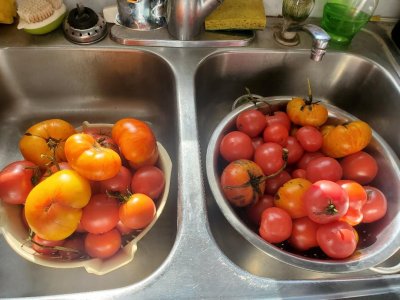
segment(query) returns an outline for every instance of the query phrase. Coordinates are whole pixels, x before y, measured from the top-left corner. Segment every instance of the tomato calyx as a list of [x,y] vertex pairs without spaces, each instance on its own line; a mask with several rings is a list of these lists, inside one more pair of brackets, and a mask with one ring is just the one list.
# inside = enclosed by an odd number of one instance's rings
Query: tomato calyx
[[307,79],[308,85],[308,99],[304,98],[304,105],[301,106],[300,110],[303,111],[306,107],[310,110],[308,111],[312,111],[313,107],[313,105],[317,104],[321,101],[313,101],[313,97],[311,87],[310,81],[311,80]]
[[251,186],[253,189],[257,194],[261,194],[261,191],[259,187],[261,183],[265,181],[267,176],[262,176],[264,175],[259,176],[255,176],[250,172],[249,171],[247,172],[250,179],[246,182],[244,184],[232,186],[226,185],[228,186],[224,186],[225,189],[231,189],[242,188],[246,187]]
[[319,212],[314,212],[314,214],[319,215],[328,215],[332,216],[338,214],[339,212],[338,210],[331,199],[329,199],[328,205],[326,207],[323,211]]
[[119,191],[108,191],[107,189],[106,194],[107,196],[113,198],[115,198],[120,201],[121,204],[128,202],[130,198],[133,194],[133,193],[128,190],[124,193],[123,193]]
[[57,147],[59,146],[62,141],[63,143],[63,139],[58,139],[51,137],[47,138],[47,139],[41,136],[38,136],[28,132],[25,132],[24,135],[27,136],[34,136],[45,140],[48,146],[50,150],[51,148],[52,152],[55,152]]
[[[41,158],[44,158],[49,160],[44,166],[46,169],[45,175],[49,177],[52,173],[50,169],[52,166],[56,166],[57,171],[61,170],[56,157],[57,157],[56,153],[57,149],[61,143],[66,140],[61,139],[57,139],[50,137],[47,139],[43,137],[27,132],[23,134],[26,136],[34,136],[43,139],[46,143],[51,152],[51,155],[43,154],[40,155]],[[39,182],[39,177],[37,180],[35,179],[36,184],[35,185]]]
[[42,176],[41,171],[39,166],[35,166],[29,167],[31,166],[26,166],[25,169],[34,171],[33,172],[33,174],[30,180],[33,186],[37,185],[40,182],[41,174]]

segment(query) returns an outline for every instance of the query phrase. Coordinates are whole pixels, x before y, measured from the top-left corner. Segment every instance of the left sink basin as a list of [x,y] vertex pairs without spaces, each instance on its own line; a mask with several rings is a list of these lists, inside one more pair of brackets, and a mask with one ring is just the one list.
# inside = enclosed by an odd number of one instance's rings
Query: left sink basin
[[151,231],[140,241],[133,261],[124,267],[102,276],[89,274],[83,268],[69,269],[56,269],[40,266],[27,261],[12,251],[4,239],[0,236],[0,298],[7,297],[39,296],[101,290],[122,287],[141,281],[155,272],[163,263],[173,247],[177,230],[177,179],[176,170],[178,135],[177,123],[178,117],[175,77],[167,62],[153,53],[139,50],[79,49],[55,48],[51,49],[29,48],[0,50],[0,130],[1,134],[0,153],[0,169],[15,160],[21,159],[18,148],[19,139],[26,129],[35,123],[49,118],[61,118],[78,127],[84,120],[93,123],[112,123],[124,117],[133,117],[149,122],[158,140],[167,150],[173,163],[170,192],[164,211]]

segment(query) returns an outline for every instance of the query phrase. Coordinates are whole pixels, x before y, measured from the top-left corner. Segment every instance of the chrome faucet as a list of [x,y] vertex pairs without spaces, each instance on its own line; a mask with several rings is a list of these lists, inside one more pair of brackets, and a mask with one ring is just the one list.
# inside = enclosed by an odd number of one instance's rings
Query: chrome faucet
[[308,17],[314,6],[314,0],[284,0],[282,8],[283,23],[279,30],[274,33],[275,40],[279,43],[286,46],[296,46],[300,41],[297,31],[304,31],[310,34],[313,39],[310,58],[315,61],[320,61],[326,52],[330,37],[323,29],[318,26],[311,24],[302,24]]
[[316,25],[312,24],[306,24],[302,25],[293,26],[288,28],[283,32],[275,32],[274,37],[276,41],[283,45],[288,46],[292,46],[296,45],[300,42],[296,31],[303,31],[309,33],[312,37],[313,40],[311,49],[311,53],[310,58],[315,61],[321,61],[325,53],[329,43],[330,37],[323,29]]
[[167,24],[169,33],[176,38],[180,40],[191,40],[200,33],[202,27],[207,16],[224,1],[222,0],[167,0]]

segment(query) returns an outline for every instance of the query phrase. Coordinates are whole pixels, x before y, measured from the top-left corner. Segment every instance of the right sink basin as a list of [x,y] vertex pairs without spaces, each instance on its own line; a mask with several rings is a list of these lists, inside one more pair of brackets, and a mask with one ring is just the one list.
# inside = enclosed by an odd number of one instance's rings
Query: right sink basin
[[[270,52],[258,51],[227,51],[214,54],[205,59],[200,65],[195,77],[196,99],[202,160],[206,162],[206,150],[213,131],[225,116],[230,112],[234,100],[246,93],[246,87],[253,93],[264,96],[299,96],[303,97],[307,95],[307,78],[311,83],[314,98],[323,99],[340,108],[369,123],[374,130],[383,137],[396,153],[400,155],[400,141],[397,134],[397,129],[400,124],[397,111],[400,111],[400,93],[399,84],[387,69],[365,57],[344,53],[329,53],[322,61],[317,63],[309,59],[309,52]],[[211,231],[218,245],[224,254],[241,268],[255,275],[278,279],[291,279],[342,278],[351,275],[345,274],[323,273],[308,271],[281,263],[265,254],[252,245],[233,228],[221,212],[207,183],[206,185],[206,200]],[[395,254],[387,263],[394,264],[400,259],[400,255]],[[374,273],[368,270],[357,272],[358,275],[369,276]],[[207,178],[204,167],[203,175]]]

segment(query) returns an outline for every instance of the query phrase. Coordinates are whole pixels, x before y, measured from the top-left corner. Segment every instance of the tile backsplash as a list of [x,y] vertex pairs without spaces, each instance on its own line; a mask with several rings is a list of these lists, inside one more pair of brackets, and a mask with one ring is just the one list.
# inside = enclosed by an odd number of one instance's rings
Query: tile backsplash
[[[381,0],[376,10],[375,14],[382,17],[395,18],[400,18],[400,0]],[[116,4],[116,0],[64,0],[68,8],[72,8],[76,6],[76,3],[80,3],[93,9],[97,11],[102,11],[103,7]],[[264,4],[266,15],[271,16],[276,16],[281,14],[282,0],[264,0]],[[323,7],[327,0],[316,0],[315,6],[311,16],[318,17],[322,16],[322,11]]]

